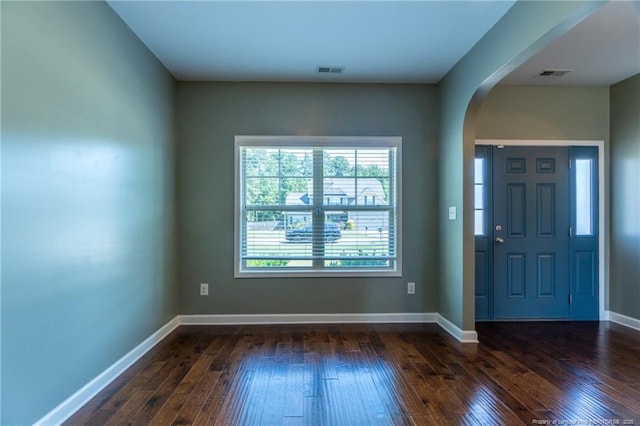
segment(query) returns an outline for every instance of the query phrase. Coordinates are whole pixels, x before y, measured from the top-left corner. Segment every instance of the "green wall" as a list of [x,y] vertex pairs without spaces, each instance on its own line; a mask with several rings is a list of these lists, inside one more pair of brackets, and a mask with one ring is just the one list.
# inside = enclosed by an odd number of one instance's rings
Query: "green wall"
[[177,314],[173,259],[173,79],[104,2],[2,2],[2,291],[2,425],[32,424],[107,368]]
[[[437,92],[435,86],[421,85],[280,84],[258,83],[196,83],[180,82],[177,91],[177,186],[180,311],[184,314],[354,313],[383,312],[435,312],[437,307],[438,260],[436,211],[437,195]],[[234,218],[234,135],[258,135],[403,136],[403,200],[403,278],[317,278],[233,279]],[[210,297],[199,296],[200,282],[210,282]],[[406,281],[416,281],[416,295],[406,295]]]
[[640,245],[640,117],[640,73],[611,87],[611,204],[610,266],[609,310],[633,318],[640,319]]
[[476,139],[529,139],[552,140],[598,140],[609,141],[609,87],[579,88],[565,87],[501,86],[497,86],[485,98],[479,110],[476,126]]
[[[498,81],[598,8],[604,2],[588,1],[550,1],[544,2],[522,1],[516,3],[507,13],[440,82],[440,162],[439,199],[440,259],[439,312],[463,330],[473,330],[475,321],[474,289],[473,189],[472,177],[474,148],[476,134],[476,118],[481,101]],[[448,220],[448,206],[457,206],[458,214],[457,220]]]

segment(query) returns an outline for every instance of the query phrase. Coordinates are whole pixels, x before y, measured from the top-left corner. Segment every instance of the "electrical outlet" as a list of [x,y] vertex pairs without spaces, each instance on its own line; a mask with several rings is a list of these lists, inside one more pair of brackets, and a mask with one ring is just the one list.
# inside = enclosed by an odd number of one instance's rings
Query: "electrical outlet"
[[200,295],[203,296],[208,296],[209,294],[209,284],[207,283],[201,283],[200,286]]
[[455,206],[451,206],[450,208],[449,206],[449,220],[456,220],[457,216],[457,210]]
[[410,294],[415,294],[415,282],[408,282],[407,285],[407,293]]

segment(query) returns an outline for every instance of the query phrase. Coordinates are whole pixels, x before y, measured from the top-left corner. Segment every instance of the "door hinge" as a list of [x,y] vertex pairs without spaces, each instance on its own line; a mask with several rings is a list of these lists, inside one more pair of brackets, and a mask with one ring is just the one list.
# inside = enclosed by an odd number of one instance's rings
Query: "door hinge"
[[569,294],[569,303],[571,306],[572,302],[572,296],[573,295]]
[[568,231],[569,237],[572,237],[572,227],[569,227],[569,233]]
[[570,170],[572,166],[571,165],[571,159],[569,159],[568,163],[568,167]]

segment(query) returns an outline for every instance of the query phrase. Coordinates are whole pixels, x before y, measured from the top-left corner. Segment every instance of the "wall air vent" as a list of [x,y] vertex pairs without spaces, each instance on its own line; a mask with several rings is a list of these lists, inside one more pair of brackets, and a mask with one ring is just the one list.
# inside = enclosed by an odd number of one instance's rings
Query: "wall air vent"
[[572,71],[571,69],[546,69],[536,75],[536,77],[549,78],[559,78],[563,76]]
[[320,73],[336,74],[340,74],[344,72],[344,66],[318,66],[317,68],[317,72]]

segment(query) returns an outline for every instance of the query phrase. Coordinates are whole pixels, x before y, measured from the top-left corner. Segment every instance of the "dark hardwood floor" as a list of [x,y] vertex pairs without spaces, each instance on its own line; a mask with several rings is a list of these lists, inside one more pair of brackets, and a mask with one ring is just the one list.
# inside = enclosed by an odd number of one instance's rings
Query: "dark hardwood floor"
[[480,344],[460,344],[434,324],[301,325],[255,326],[182,326],[160,343],[68,420],[67,424],[111,424],[282,425],[380,425],[403,424],[481,425],[554,424],[591,425],[640,424],[640,333],[613,323],[579,322],[570,323],[531,322],[527,323],[478,323]]

